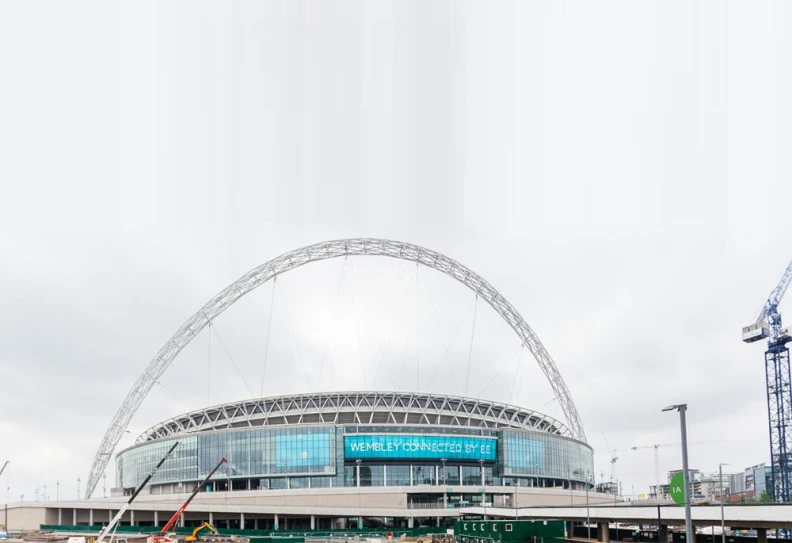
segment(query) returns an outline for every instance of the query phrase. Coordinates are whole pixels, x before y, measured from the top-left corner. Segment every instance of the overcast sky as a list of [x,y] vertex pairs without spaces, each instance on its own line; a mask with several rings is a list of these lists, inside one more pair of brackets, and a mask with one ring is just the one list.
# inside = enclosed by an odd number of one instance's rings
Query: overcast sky
[[[32,499],[37,486],[73,499],[110,420],[134,381],[177,328],[217,292],[252,268],[288,250],[328,239],[374,236],[407,241],[442,252],[480,273],[515,305],[555,359],[584,421],[598,471],[609,477],[610,451],[617,449],[616,474],[626,493],[644,491],[655,481],[651,449],[633,452],[630,446],[678,442],[678,418],[659,410],[670,403],[688,402],[691,447],[691,467],[709,471],[726,461],[736,470],[769,460],[762,346],[741,343],[740,327],[750,322],[791,259],[792,81],[790,70],[792,4],[781,2],[358,2],[317,0],[273,2],[2,2],[0,12],[0,461],[12,460],[0,483],[0,500]],[[434,271],[381,258],[316,263],[255,290],[218,319],[211,340],[207,331],[186,348],[140,408],[118,448],[130,446],[141,430],[188,409],[263,394],[364,388],[436,391],[507,401],[563,417],[539,368],[504,322],[463,287]],[[678,447],[661,448],[661,470],[680,467]]]

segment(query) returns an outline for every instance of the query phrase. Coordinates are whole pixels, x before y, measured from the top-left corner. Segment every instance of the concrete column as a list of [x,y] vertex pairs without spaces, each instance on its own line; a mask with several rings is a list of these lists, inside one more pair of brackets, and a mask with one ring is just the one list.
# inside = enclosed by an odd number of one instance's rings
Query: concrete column
[[609,523],[605,522],[598,523],[599,541],[602,543],[609,543]]
[[279,516],[278,514],[274,514],[274,524],[273,529],[275,530],[279,530]]
[[112,509],[109,509],[108,512],[108,524],[112,521],[113,515]]
[[658,537],[659,543],[667,543],[668,539],[668,526],[665,525],[661,525],[660,528],[659,536]]
[[767,543],[767,532],[766,528],[758,528],[757,531],[757,543]]
[[73,509],[73,520],[72,525],[76,525],[77,523],[77,508]]
[[360,529],[361,529],[363,525],[363,521],[362,516],[359,516],[358,519],[357,524],[357,528]]
[[62,525],[62,509],[60,508],[58,508],[58,525]]
[[245,515],[244,513],[240,513],[240,529],[244,529],[245,527]]
[[184,527],[185,525],[185,516],[186,515],[182,514],[179,519],[178,523],[180,527]]
[[214,525],[214,521],[213,514],[210,510],[209,515],[209,521],[208,519],[209,524]]
[[383,465],[383,480],[384,486],[390,486],[388,485],[387,470],[387,465]]
[[315,515],[311,515],[310,518],[310,528],[311,530],[315,530],[316,528],[316,520]]
[[[567,539],[571,539],[574,538],[574,522],[572,521],[568,521],[564,524],[566,524],[566,529]],[[486,516],[485,519],[486,521]]]
[[130,510],[130,526],[135,526],[135,517],[134,510]]
[[89,509],[89,525],[92,526],[93,526],[94,520],[94,513],[93,509]]
[[155,510],[153,513],[154,521],[154,525],[155,527],[159,525],[159,522],[158,511]]
[[258,530],[259,528],[259,519],[255,518],[257,519],[254,519],[254,530]]
[[413,528],[414,526],[414,517],[408,517],[408,528]]

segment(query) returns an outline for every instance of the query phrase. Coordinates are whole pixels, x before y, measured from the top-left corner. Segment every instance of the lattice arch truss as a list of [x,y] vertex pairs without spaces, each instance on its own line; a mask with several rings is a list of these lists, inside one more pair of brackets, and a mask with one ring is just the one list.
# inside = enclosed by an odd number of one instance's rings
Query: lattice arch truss
[[436,426],[450,426],[472,428],[499,429],[507,428],[536,431],[571,437],[569,429],[558,421],[541,413],[510,405],[479,399],[424,393],[392,392],[370,392],[358,391],[291,395],[240,401],[196,410],[173,418],[151,427],[138,437],[137,443],[201,432],[230,429],[313,424],[330,424]]
[[479,275],[451,258],[429,249],[403,242],[380,239],[359,238],[324,242],[293,250],[260,265],[243,276],[216,295],[181,326],[159,351],[133,386],[115,415],[96,453],[86,487],[86,498],[92,494],[117,444],[138,408],[156,382],[183,348],[213,320],[246,294],[280,274],[312,262],[347,256],[384,256],[418,263],[439,271],[461,282],[489,304],[514,331],[527,349],[531,352],[546,377],[565,416],[571,437],[586,442],[585,434],[582,423],[569,391],[554,362],[536,334],[522,318],[516,309],[493,287]]

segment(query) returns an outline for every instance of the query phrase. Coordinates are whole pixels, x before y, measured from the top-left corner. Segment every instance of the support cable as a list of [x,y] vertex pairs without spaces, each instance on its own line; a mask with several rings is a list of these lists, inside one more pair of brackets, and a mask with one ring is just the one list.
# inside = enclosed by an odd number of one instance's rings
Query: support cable
[[509,364],[511,361],[522,347],[521,342],[512,352],[497,372],[495,373],[487,384],[476,397],[481,399],[486,391]]
[[254,398],[255,396],[243,375],[231,354],[225,344],[216,327],[217,326],[212,326],[212,329],[220,342],[220,343],[233,365],[239,376],[243,382],[249,393],[251,398]]
[[268,351],[270,340],[271,327],[274,305],[275,285],[277,281],[277,275],[273,279],[273,283],[271,295],[270,309],[269,314],[267,330],[267,337],[265,345],[265,349],[262,373],[260,396],[263,397],[266,369],[267,365]]
[[[386,359],[385,350],[383,349],[382,344],[377,336],[377,340],[381,355],[379,363],[372,382],[372,386],[375,383],[384,361],[385,366],[394,388],[398,386],[394,378],[387,360]],[[414,273],[409,276],[402,298],[402,304],[406,304],[407,295],[415,275]],[[396,326],[396,319],[393,319],[386,344],[386,348],[390,346],[391,339]],[[403,308],[403,305],[398,308]]]
[[[353,310],[353,314],[355,321],[355,328],[357,340],[358,349],[358,353],[360,353],[360,339],[359,322],[357,314],[355,301],[354,294],[352,287],[352,281],[350,280],[347,284],[349,290],[350,298]],[[367,389],[367,380],[365,374],[365,366],[361,368],[361,372],[364,382],[364,388]],[[352,270],[350,270],[350,277],[353,277],[354,264],[352,264]],[[361,358],[361,365],[363,362]]]
[[419,264],[416,260],[416,289],[415,287],[416,295],[416,377],[417,381],[416,392],[420,392],[420,368],[419,345],[419,330],[420,326],[419,313],[419,302],[420,298],[419,289]]
[[[348,257],[344,257],[343,265],[340,272],[336,290],[335,297],[331,311],[331,318],[333,318],[338,303],[340,290],[344,279],[348,260]],[[321,378],[324,364],[327,353],[328,343],[329,345],[330,336],[326,336],[319,368],[317,376],[317,381],[316,392],[318,392],[321,385]]]
[[193,411],[191,410],[193,409],[189,406],[177,396],[168,388],[164,385],[160,380],[154,381],[159,385],[176,400],[183,405],[187,412]]
[[210,401],[211,381],[211,334],[212,324],[211,320],[208,324],[208,346],[207,369],[207,407],[211,405]]
[[512,385],[509,397],[507,404],[512,405],[512,399],[514,392],[515,385],[517,381],[517,376],[519,375],[521,367],[521,360],[524,349],[524,344],[521,345],[520,353],[514,379]]
[[313,387],[299,346],[299,342],[294,328],[292,322],[289,307],[284,294],[283,289],[278,282],[277,287],[283,301],[287,316],[287,320],[292,336],[301,366],[303,376],[307,383],[309,389]]
[[471,332],[470,346],[469,351],[469,356],[466,380],[465,381],[464,396],[467,396],[468,386],[469,379],[472,359],[472,350],[473,346],[474,336],[476,321],[477,309],[477,305],[478,295],[476,295],[473,316],[473,320]]
[[[431,376],[427,385],[427,390],[431,390],[431,384],[439,368],[445,360],[461,328],[465,322],[470,311],[473,307],[476,299],[472,299],[455,330],[450,342],[448,344],[444,344],[444,353],[436,366]],[[453,370],[453,363],[450,367],[454,378],[455,386],[456,384],[455,372]]]

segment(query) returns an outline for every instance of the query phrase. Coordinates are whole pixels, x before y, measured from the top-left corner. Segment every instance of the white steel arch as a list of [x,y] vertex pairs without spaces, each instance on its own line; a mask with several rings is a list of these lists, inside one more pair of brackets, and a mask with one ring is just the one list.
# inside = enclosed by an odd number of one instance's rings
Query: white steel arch
[[510,326],[533,355],[549,382],[557,400],[563,411],[572,437],[585,443],[586,439],[582,423],[571,396],[553,360],[535,333],[522,318],[516,309],[489,283],[470,269],[440,253],[408,243],[383,239],[358,238],[322,242],[285,253],[253,269],[216,295],[181,326],[159,351],[133,386],[115,415],[96,453],[91,469],[86,490],[86,498],[90,497],[107,465],[114,450],[134,414],[153,386],[179,353],[202,329],[244,295],[278,275],[308,263],[340,257],[363,255],[389,257],[419,263],[448,275],[465,285],[488,303]]

